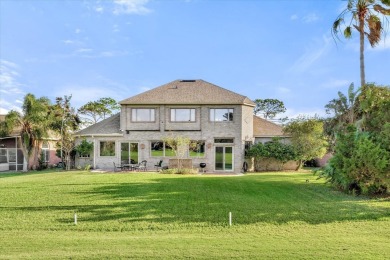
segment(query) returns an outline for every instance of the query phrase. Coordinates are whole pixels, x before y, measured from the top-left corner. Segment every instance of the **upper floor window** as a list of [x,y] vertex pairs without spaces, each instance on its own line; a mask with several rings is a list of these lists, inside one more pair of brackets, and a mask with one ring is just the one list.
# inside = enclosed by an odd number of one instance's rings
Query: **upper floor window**
[[170,109],[171,119],[172,122],[186,122],[190,121],[191,122],[195,122],[195,109],[186,109],[182,108],[184,109]]
[[210,121],[233,121],[233,109],[210,109]]
[[155,121],[155,109],[153,108],[138,108],[140,109],[133,108],[132,111],[132,121],[135,122],[151,122]]

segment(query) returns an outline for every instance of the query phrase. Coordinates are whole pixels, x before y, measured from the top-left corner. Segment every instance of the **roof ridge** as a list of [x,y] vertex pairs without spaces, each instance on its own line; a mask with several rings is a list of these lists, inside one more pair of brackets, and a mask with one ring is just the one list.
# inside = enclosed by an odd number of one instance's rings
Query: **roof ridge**
[[233,91],[217,85],[213,83],[211,83],[207,81],[201,79],[199,80],[209,84],[222,89],[226,91],[231,92],[233,94],[238,95],[244,98],[244,99],[248,97],[243,95],[242,95]]
[[120,117],[120,112],[117,113],[94,124],[90,125],[87,127],[76,132],[75,133],[76,135],[82,133],[82,132],[86,132],[91,129],[95,128],[100,129],[101,126],[108,123],[109,122],[115,120],[116,117]]
[[[175,80],[123,100],[118,103],[121,105],[126,105],[130,104],[139,105],[164,104],[199,104],[236,104],[254,106],[254,102],[246,96],[240,94],[233,91],[201,79],[191,80],[184,81],[180,79]],[[176,90],[178,91],[171,91],[170,89]]]

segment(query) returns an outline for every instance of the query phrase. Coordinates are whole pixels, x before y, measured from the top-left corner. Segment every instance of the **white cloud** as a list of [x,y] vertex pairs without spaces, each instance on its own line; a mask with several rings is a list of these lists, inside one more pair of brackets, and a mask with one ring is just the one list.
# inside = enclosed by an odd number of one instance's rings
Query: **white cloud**
[[0,114],[3,115],[8,113],[9,111],[9,110],[2,107],[0,107]]
[[320,19],[319,18],[315,13],[310,13],[306,15],[302,18],[303,22],[307,23],[311,23],[316,21]]
[[288,94],[292,91],[290,89],[283,87],[279,87],[278,89],[277,87],[277,92],[281,94]]
[[0,60],[0,92],[4,94],[21,94],[24,92],[20,89],[22,88],[22,84],[18,81],[19,75],[19,73],[15,70],[19,69],[17,65],[11,62],[4,60]]
[[77,107],[77,108],[85,104],[90,101],[97,100],[103,97],[111,97],[116,94],[115,90],[107,88],[101,87],[96,87],[76,85],[77,84],[73,85],[68,85],[61,87],[61,90],[57,91],[55,95],[56,96],[63,96],[68,95],[66,96],[72,95],[71,102],[72,106]]
[[78,34],[81,32],[81,29],[77,28],[76,30],[75,28],[75,33]]
[[11,110],[15,110],[19,111],[21,110],[20,105],[20,96],[24,94],[23,90],[24,85],[20,83],[20,76],[18,72],[19,68],[17,64],[4,60],[0,60],[0,103],[1,105],[0,110],[2,114],[6,113]]
[[115,33],[120,31],[119,27],[116,23],[114,26],[113,24],[113,32]]
[[102,51],[97,53],[93,53],[89,52],[89,53],[84,52],[81,56],[81,57],[86,58],[107,58],[124,56],[128,55],[128,52],[126,51],[120,51],[111,50],[107,51]]
[[63,40],[63,43],[67,45],[75,45],[82,44],[82,42],[77,40],[73,40],[67,39],[68,40]]
[[120,101],[133,95],[139,90],[135,87],[131,88],[127,85],[121,83],[96,73],[90,75],[88,82],[80,84],[76,83],[74,84],[62,85],[55,87],[56,91],[51,96],[55,97],[67,95],[72,95],[71,103],[73,107],[78,108],[83,105],[90,101],[94,101],[99,99],[103,97],[110,97],[118,101]]
[[1,98],[0,101],[1,106],[0,109],[0,114],[6,114],[11,110],[13,110],[21,112],[21,107],[11,102],[7,101],[6,100]]
[[324,56],[328,51],[330,47],[330,43],[332,42],[331,38],[328,37],[324,35],[321,40],[316,40],[300,58],[294,63],[292,67],[290,67],[289,71],[295,73],[301,73],[307,71],[310,67]]
[[99,13],[103,13],[104,12],[104,8],[101,6],[96,6],[95,9],[95,11]]
[[335,88],[348,87],[351,83],[351,81],[350,80],[340,79],[331,79],[325,82],[320,85],[323,88]]
[[146,14],[151,12],[152,11],[144,6],[150,1],[148,0],[114,0],[114,4],[115,4],[114,8],[113,13],[117,15],[122,14],[140,14],[138,15]]
[[280,115],[277,116],[281,118],[282,118],[287,116],[289,119],[293,119],[301,116],[316,117],[314,116],[321,117],[327,117],[325,110],[321,108],[308,108],[299,110],[287,108],[286,112]]
[[291,20],[297,20],[299,18],[297,14],[295,14],[291,16],[290,19]]
[[88,53],[93,51],[93,49],[87,48],[81,48],[75,51],[78,53]]

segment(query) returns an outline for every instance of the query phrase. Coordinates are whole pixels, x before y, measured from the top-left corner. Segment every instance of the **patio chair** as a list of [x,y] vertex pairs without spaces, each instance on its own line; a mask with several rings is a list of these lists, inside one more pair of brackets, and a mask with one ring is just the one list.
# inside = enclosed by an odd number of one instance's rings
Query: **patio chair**
[[154,165],[154,167],[156,168],[156,172],[157,171],[162,168],[162,166],[163,160],[160,160],[158,164]]
[[134,167],[135,170],[140,171],[146,171],[147,169],[146,164],[147,166],[147,162],[148,161],[144,160],[142,161],[137,165]]
[[123,170],[123,166],[118,166],[114,163],[116,162],[113,162],[114,168],[114,172],[117,172],[117,169],[120,169],[121,172]]

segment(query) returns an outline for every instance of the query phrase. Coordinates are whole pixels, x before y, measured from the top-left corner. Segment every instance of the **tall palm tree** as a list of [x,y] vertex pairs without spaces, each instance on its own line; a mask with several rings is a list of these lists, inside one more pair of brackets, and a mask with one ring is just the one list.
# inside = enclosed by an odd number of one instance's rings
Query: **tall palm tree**
[[33,94],[28,94],[24,97],[24,101],[22,107],[22,113],[12,110],[5,116],[5,119],[0,126],[0,130],[1,135],[8,135],[13,129],[18,129],[20,136],[18,139],[19,147],[21,147],[24,158],[27,162],[23,163],[23,171],[27,171],[29,167],[29,159],[33,152],[39,145],[39,141],[41,141],[43,137],[46,137],[49,126],[49,123],[47,119],[50,106],[49,98],[43,97],[37,99]]
[[[342,30],[341,26],[344,28],[343,33],[345,38],[349,39],[352,35],[352,28],[358,31],[360,38],[360,69],[361,87],[365,87],[365,76],[364,53],[364,38],[367,37],[371,46],[374,47],[380,42],[383,31],[383,22],[388,22],[387,18],[390,14],[390,9],[386,9],[385,7],[390,7],[390,0],[348,0],[347,8],[334,20],[332,34],[337,37]],[[382,20],[378,17],[382,15],[384,20]]]

